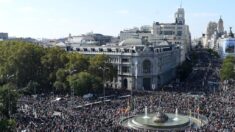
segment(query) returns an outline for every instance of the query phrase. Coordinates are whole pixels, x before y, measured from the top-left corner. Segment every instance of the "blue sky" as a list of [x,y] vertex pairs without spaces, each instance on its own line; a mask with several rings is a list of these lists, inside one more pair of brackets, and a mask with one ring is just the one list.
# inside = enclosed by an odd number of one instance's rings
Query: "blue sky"
[[[8,32],[10,36],[42,38],[57,38],[66,36],[70,33],[73,35],[78,35],[84,33],[91,32],[100,33],[117,36],[121,30],[134,27],[135,26],[148,25],[152,25],[153,21],[166,22],[174,22],[174,13],[180,5],[180,0],[0,0],[0,32]],[[188,24],[193,37],[199,37],[205,29],[209,21],[217,21],[221,15],[224,20],[226,31],[231,26],[235,28],[235,8],[234,10],[235,1],[229,0],[183,0],[183,8],[185,8],[186,18],[186,24]]]

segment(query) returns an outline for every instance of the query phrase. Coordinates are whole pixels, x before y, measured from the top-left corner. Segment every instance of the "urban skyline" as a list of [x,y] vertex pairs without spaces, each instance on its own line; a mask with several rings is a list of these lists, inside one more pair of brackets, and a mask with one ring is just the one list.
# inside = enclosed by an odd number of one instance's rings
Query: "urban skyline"
[[[69,2],[65,2],[61,0],[56,1],[56,0],[47,1],[43,0],[39,1],[32,1],[26,0],[22,1],[16,0],[0,0],[0,18],[1,16],[0,26],[1,32],[8,32],[9,36],[43,38],[55,38],[66,37],[70,33],[73,35],[78,35],[93,31],[93,32],[116,36],[118,35],[121,30],[134,27],[134,26],[139,27],[143,25],[151,25],[153,21],[166,22],[173,22],[174,18],[173,14],[180,5],[180,0],[174,1],[167,0],[165,1],[157,1],[151,0],[147,2],[130,0],[128,1],[120,1],[96,0],[78,1],[72,0]],[[225,24],[225,30],[228,30],[230,26],[233,27],[235,26],[232,20],[233,16],[229,9],[231,9],[234,2],[226,3],[223,1],[216,1],[210,0],[206,1],[200,0],[196,2],[190,0],[182,2],[182,6],[185,10],[186,18],[186,24],[188,24],[193,38],[200,37],[203,32],[205,32],[207,25],[209,21],[217,21],[221,15]]]

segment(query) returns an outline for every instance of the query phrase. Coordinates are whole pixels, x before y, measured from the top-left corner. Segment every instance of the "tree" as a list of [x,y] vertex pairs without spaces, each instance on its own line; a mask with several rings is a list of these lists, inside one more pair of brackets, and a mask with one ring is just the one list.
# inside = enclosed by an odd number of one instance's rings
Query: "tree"
[[231,63],[235,64],[235,57],[231,56],[227,56],[224,60],[223,63]]
[[117,67],[115,67],[110,63],[109,62],[110,58],[106,55],[95,55],[95,56],[90,58],[90,63],[89,72],[96,76],[101,77],[103,76],[103,72],[105,74],[104,77],[105,77],[104,80],[108,80],[112,81],[113,79],[113,78],[117,77]]
[[180,80],[185,80],[192,71],[192,63],[191,65],[190,61],[187,60],[183,62],[177,69],[177,75],[179,76]]
[[235,78],[235,73],[234,69],[235,61],[235,57],[231,56],[227,56],[223,61],[223,62],[220,72],[220,76],[223,81],[225,80],[229,80],[230,79]]
[[53,84],[56,80],[56,72],[61,68],[65,68],[66,64],[67,64],[68,60],[67,56],[66,51],[63,50],[58,47],[54,47],[56,48],[50,48],[46,49],[46,55],[41,58],[41,62],[44,68],[45,75],[47,79],[48,86],[47,91],[51,91],[53,89],[49,89],[53,86]]
[[2,84],[7,83],[8,83],[9,79],[5,78],[9,75],[15,75],[13,76],[15,77],[11,78],[10,82],[15,83],[19,88],[26,87],[29,81],[41,82],[42,81],[44,77],[41,76],[43,69],[42,71],[42,66],[40,60],[43,55],[44,55],[44,51],[42,47],[25,42],[19,41],[5,41],[1,43],[0,44],[0,51],[1,49],[0,55],[1,60],[0,71],[0,75],[2,75],[1,82],[2,80]]
[[56,92],[63,93],[64,93],[68,92],[68,88],[67,90],[68,86],[68,81],[66,80],[68,73],[69,72],[65,72],[67,71],[63,69],[59,69],[56,73],[56,80],[53,85],[56,89]]
[[13,114],[17,112],[17,101],[19,96],[16,90],[16,87],[12,84],[7,84],[0,87],[0,93],[1,113],[7,117],[8,118],[10,118],[11,114]]
[[79,73],[68,77],[68,79],[70,83],[69,83],[71,88],[74,88],[76,94],[78,95],[82,95],[87,93],[100,91],[100,88],[102,88],[101,81],[102,83],[101,79],[87,72],[81,72]]
[[39,92],[40,88],[39,85],[40,87],[39,83],[38,83],[34,81],[29,81],[29,82],[26,87],[26,91],[24,92],[27,92],[31,94],[37,94]]
[[[72,76],[82,74],[85,78],[84,72],[89,73],[89,83],[91,90],[96,91],[99,87],[99,83],[103,80],[99,77],[106,77],[102,79],[109,81],[116,77],[117,77],[117,67],[115,67],[109,62],[110,58],[108,56],[104,55],[87,56],[76,53],[67,52],[59,47],[51,48],[45,48],[41,46],[31,43],[20,41],[0,41],[0,86],[9,83],[14,84],[18,90],[25,94],[48,93],[54,90],[59,93],[65,93],[70,91],[70,86],[73,82],[66,79]],[[80,79],[79,81],[79,85],[83,85],[83,82],[88,82],[88,80]],[[77,79],[74,79],[74,84],[78,85]]]
[[76,73],[84,71],[87,71],[90,64],[89,59],[89,58],[81,54],[77,53],[68,53],[69,62],[67,64],[67,69],[71,71],[76,71]]
[[15,131],[16,123],[14,119],[4,119],[0,121],[0,130],[4,132],[14,132]]

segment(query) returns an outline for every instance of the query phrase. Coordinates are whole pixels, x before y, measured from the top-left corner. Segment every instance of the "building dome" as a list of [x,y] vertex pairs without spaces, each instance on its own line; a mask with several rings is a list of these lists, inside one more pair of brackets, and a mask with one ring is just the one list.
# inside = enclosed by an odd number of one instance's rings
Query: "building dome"
[[169,46],[169,43],[166,41],[162,41],[162,42],[158,44],[161,46]]
[[127,46],[138,45],[142,45],[142,43],[141,39],[130,38],[125,40],[124,40],[119,43],[119,46]]
[[58,42],[60,43],[56,43],[55,46],[62,47],[62,48],[67,46],[66,45],[66,44],[62,42]]

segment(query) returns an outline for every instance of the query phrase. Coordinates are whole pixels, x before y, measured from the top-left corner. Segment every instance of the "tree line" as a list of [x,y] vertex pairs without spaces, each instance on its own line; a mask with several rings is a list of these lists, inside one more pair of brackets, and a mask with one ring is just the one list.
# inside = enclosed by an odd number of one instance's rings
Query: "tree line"
[[[98,92],[102,85],[102,80],[111,80],[116,77],[117,69],[110,63],[108,63],[109,57],[105,55],[86,56],[78,53],[72,52],[68,52],[58,47],[49,48],[45,48],[41,46],[35,45],[31,43],[19,41],[4,41],[0,43],[0,85],[8,84],[9,83],[14,84],[19,91],[23,93],[28,94],[47,93],[54,92],[59,94],[70,93],[72,87],[75,89],[75,94],[82,95],[88,92]],[[104,74],[106,75],[102,79],[103,72],[103,68],[107,69]]]

